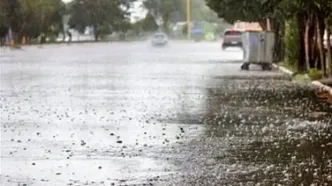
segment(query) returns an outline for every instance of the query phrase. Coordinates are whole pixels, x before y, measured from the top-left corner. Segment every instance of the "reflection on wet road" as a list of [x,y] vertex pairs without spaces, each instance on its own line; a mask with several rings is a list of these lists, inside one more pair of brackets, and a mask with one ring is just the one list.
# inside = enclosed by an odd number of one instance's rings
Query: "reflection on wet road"
[[0,90],[1,126],[1,164],[0,185],[154,185],[311,185],[332,185],[332,150],[331,107],[318,101],[311,90],[306,87],[293,84],[278,71],[264,72],[254,67],[250,72],[240,71],[241,50],[221,51],[218,43],[195,43],[175,42],[165,48],[153,48],[145,43],[125,43],[65,45],[44,46],[44,48],[30,47],[16,51],[3,51],[0,56],[1,84]]

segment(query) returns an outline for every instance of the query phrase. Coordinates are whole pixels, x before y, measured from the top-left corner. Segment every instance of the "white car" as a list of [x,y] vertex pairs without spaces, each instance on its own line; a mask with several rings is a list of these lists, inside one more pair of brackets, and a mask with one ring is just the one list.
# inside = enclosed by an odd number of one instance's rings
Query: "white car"
[[168,44],[168,38],[166,34],[164,33],[158,32],[160,33],[157,33],[153,34],[152,38],[151,39],[152,45],[157,46],[163,46]]

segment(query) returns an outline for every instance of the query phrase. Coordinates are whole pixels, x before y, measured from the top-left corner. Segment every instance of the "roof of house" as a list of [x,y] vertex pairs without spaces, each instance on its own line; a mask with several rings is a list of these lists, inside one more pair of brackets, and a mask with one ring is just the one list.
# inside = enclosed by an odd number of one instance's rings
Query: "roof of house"
[[233,29],[249,30],[255,31],[259,31],[263,30],[259,23],[257,22],[238,22],[234,24]]

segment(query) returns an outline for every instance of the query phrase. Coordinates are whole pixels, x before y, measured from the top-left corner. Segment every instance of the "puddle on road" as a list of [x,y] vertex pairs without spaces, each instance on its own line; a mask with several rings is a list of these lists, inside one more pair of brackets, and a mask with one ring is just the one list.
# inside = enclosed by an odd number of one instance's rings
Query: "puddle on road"
[[[45,108],[36,106],[32,109],[25,107],[22,102],[18,107],[6,108],[2,114],[2,139],[1,143],[2,153],[2,161],[1,184],[8,186],[20,184],[39,185],[53,183],[78,185],[82,184],[95,185],[117,183],[127,184],[139,183],[143,180],[147,180],[155,176],[163,176],[171,174],[177,169],[175,165],[169,164],[164,158],[156,158],[150,154],[164,148],[169,148],[190,141],[203,133],[204,128],[200,125],[190,125],[175,123],[162,123],[157,119],[160,114],[148,118],[137,113],[132,115],[130,111],[108,111],[101,107],[82,109],[70,110],[60,106],[56,106]],[[38,121],[34,120],[38,115]]]
[[[164,176],[173,173],[170,171],[172,167],[165,163],[157,161],[153,159],[140,157],[125,158],[109,157],[111,156],[100,157],[96,156],[92,159],[80,158],[74,158],[69,160],[63,159],[37,160],[19,160],[15,159],[7,160],[2,169],[6,170],[0,181],[1,185],[9,186],[21,183],[22,184],[28,184],[29,186],[40,185],[45,185],[57,183],[57,185],[107,185],[123,183],[123,184],[137,182],[137,180],[146,180],[150,178],[154,175]],[[10,177],[5,175],[15,175],[15,177]],[[22,178],[31,178],[31,180]]]

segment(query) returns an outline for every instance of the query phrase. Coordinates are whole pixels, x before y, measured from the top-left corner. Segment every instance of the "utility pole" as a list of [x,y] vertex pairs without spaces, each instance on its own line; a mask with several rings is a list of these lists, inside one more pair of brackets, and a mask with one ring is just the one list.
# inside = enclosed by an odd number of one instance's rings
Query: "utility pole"
[[191,37],[191,0],[186,0],[186,7],[187,23],[187,36],[190,41]]

